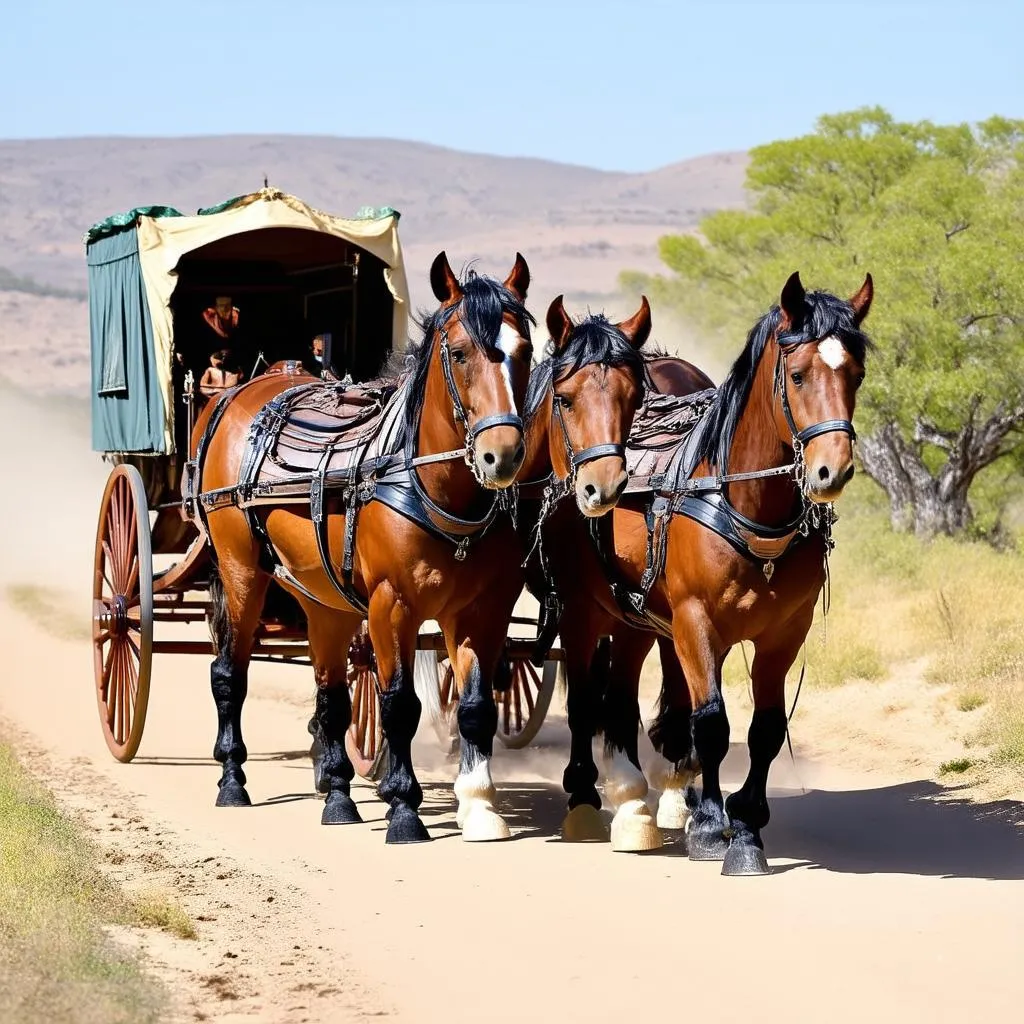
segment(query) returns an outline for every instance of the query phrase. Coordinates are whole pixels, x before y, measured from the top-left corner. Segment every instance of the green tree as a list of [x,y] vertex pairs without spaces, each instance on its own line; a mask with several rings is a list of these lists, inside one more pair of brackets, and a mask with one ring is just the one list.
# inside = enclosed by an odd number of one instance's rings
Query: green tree
[[968,495],[982,470],[1014,453],[1024,422],[1024,122],[995,117],[974,126],[898,122],[878,107],[820,118],[814,134],[753,149],[746,182],[754,203],[749,211],[721,211],[703,220],[697,236],[669,236],[660,240],[660,255],[673,275],[651,279],[627,272],[622,282],[629,290],[641,289],[703,327],[734,331],[753,322],[792,270],[799,269],[806,284],[842,294],[857,289],[867,269],[875,279],[875,302],[868,327],[876,342],[858,409],[862,468],[888,493],[893,526],[926,535],[961,533],[977,524]]

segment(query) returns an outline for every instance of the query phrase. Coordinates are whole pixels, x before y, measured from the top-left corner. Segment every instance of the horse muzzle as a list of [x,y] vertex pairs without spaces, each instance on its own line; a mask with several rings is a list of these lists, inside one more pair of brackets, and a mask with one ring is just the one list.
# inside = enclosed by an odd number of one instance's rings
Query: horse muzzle
[[616,473],[604,474],[599,478],[582,470],[578,472],[575,491],[577,504],[582,514],[589,518],[596,518],[605,515],[616,506],[628,482],[628,476],[623,466]]
[[474,432],[473,463],[474,474],[486,489],[501,489],[511,486],[515,481],[524,461],[526,450],[522,427],[511,422],[509,417],[500,423],[484,427]]

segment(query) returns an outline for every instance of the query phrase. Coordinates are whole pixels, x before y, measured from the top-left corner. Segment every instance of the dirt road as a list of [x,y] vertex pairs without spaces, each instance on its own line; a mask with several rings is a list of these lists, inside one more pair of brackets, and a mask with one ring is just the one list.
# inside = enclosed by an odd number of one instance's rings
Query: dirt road
[[[765,834],[774,875],[765,879],[724,879],[718,865],[688,863],[679,843],[651,856],[615,855],[605,846],[565,846],[556,838],[564,804],[559,784],[567,744],[563,720],[554,715],[531,751],[499,753],[494,772],[514,841],[496,845],[463,845],[455,828],[450,768],[425,729],[418,744],[430,845],[385,848],[383,807],[365,785],[355,789],[365,825],[322,828],[306,756],[311,680],[303,669],[255,665],[244,719],[252,809],[215,810],[214,713],[203,659],[157,658],[146,734],[136,763],[125,767],[110,760],[97,725],[88,641],[54,638],[11,605],[10,583],[53,585],[84,624],[94,518],[105,469],[58,421],[35,418],[21,436],[38,438],[33,460],[4,458],[3,478],[35,481],[32,500],[6,502],[2,518],[4,600],[0,607],[0,713],[19,733],[24,751],[63,801],[86,817],[127,882],[172,887],[199,925],[198,943],[149,937],[146,950],[176,991],[176,1015],[183,1020],[351,1021],[383,1016],[410,1022],[618,1020],[929,1021],[1012,1019],[1019,1007],[1018,974],[1024,950],[1024,836],[1007,821],[1013,808],[979,808],[954,800],[937,801],[933,783],[830,770],[821,764],[780,759],[774,781],[773,821]],[[735,742],[725,781],[734,787],[744,767]],[[4,417],[36,415],[4,399]],[[742,740],[746,723],[736,721],[732,737]]]

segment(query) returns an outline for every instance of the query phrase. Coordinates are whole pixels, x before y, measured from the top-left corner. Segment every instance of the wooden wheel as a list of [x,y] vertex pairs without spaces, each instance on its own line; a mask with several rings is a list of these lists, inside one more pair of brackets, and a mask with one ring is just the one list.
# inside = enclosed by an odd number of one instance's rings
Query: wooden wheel
[[122,463],[111,472],[102,499],[95,550],[93,588],[93,637],[95,686],[101,725],[108,748],[117,760],[129,763],[137,752],[145,723],[151,677],[153,617],[153,582],[150,527],[144,482],[136,467]]
[[[558,661],[546,660],[542,670],[536,669],[525,654],[510,654],[511,683],[507,691],[493,691],[498,710],[497,738],[506,748],[517,749],[524,747],[533,740],[544,721],[554,693],[558,672]],[[438,652],[437,669],[439,708],[432,719],[438,738],[453,754],[458,748],[459,738],[457,720],[458,692],[452,666],[442,652]]]
[[346,749],[356,774],[369,781],[379,781],[385,773],[387,762],[387,745],[383,735],[376,665],[365,621],[350,646],[348,678],[352,709],[352,722],[346,735]]
[[519,749],[530,743],[536,735],[544,721],[554,692],[558,670],[558,661],[546,660],[541,670],[537,669],[526,655],[512,655],[510,659],[511,671],[511,684],[505,692],[495,691],[495,699],[498,706],[498,719],[497,738],[506,748]]

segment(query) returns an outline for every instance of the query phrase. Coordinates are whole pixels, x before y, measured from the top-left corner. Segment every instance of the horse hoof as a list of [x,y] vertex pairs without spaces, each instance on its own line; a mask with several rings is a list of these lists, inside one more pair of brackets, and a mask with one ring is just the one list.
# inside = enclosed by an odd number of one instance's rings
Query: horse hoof
[[221,785],[216,802],[216,807],[246,807],[251,806],[251,800],[244,786],[236,782],[227,782]]
[[729,843],[720,831],[706,831],[692,827],[687,833],[688,856],[691,861],[712,862],[720,862],[724,860],[729,848]]
[[407,805],[401,804],[392,808],[390,821],[386,836],[386,844],[412,844],[430,841],[430,837],[425,827],[416,812]]
[[633,799],[624,803],[616,813],[611,824],[611,844],[613,852],[645,852],[661,848],[663,844],[663,838],[644,800]]
[[462,828],[462,839],[467,842],[491,842],[509,839],[511,835],[509,828],[502,817],[491,809],[483,807],[472,807],[466,814],[464,824]]
[[336,825],[361,823],[362,819],[355,803],[350,797],[337,790],[328,795],[322,812],[321,823],[325,825]]
[[569,811],[564,820],[561,829],[563,842],[577,843],[584,842],[608,842],[610,838],[609,828],[600,811],[590,804],[581,804]]
[[659,828],[670,830],[684,830],[690,815],[682,789],[665,789],[659,800],[657,812],[657,824]]
[[738,844],[734,841],[730,846],[724,858],[721,874],[725,876],[763,876],[771,873],[764,851],[752,843],[746,842]]

